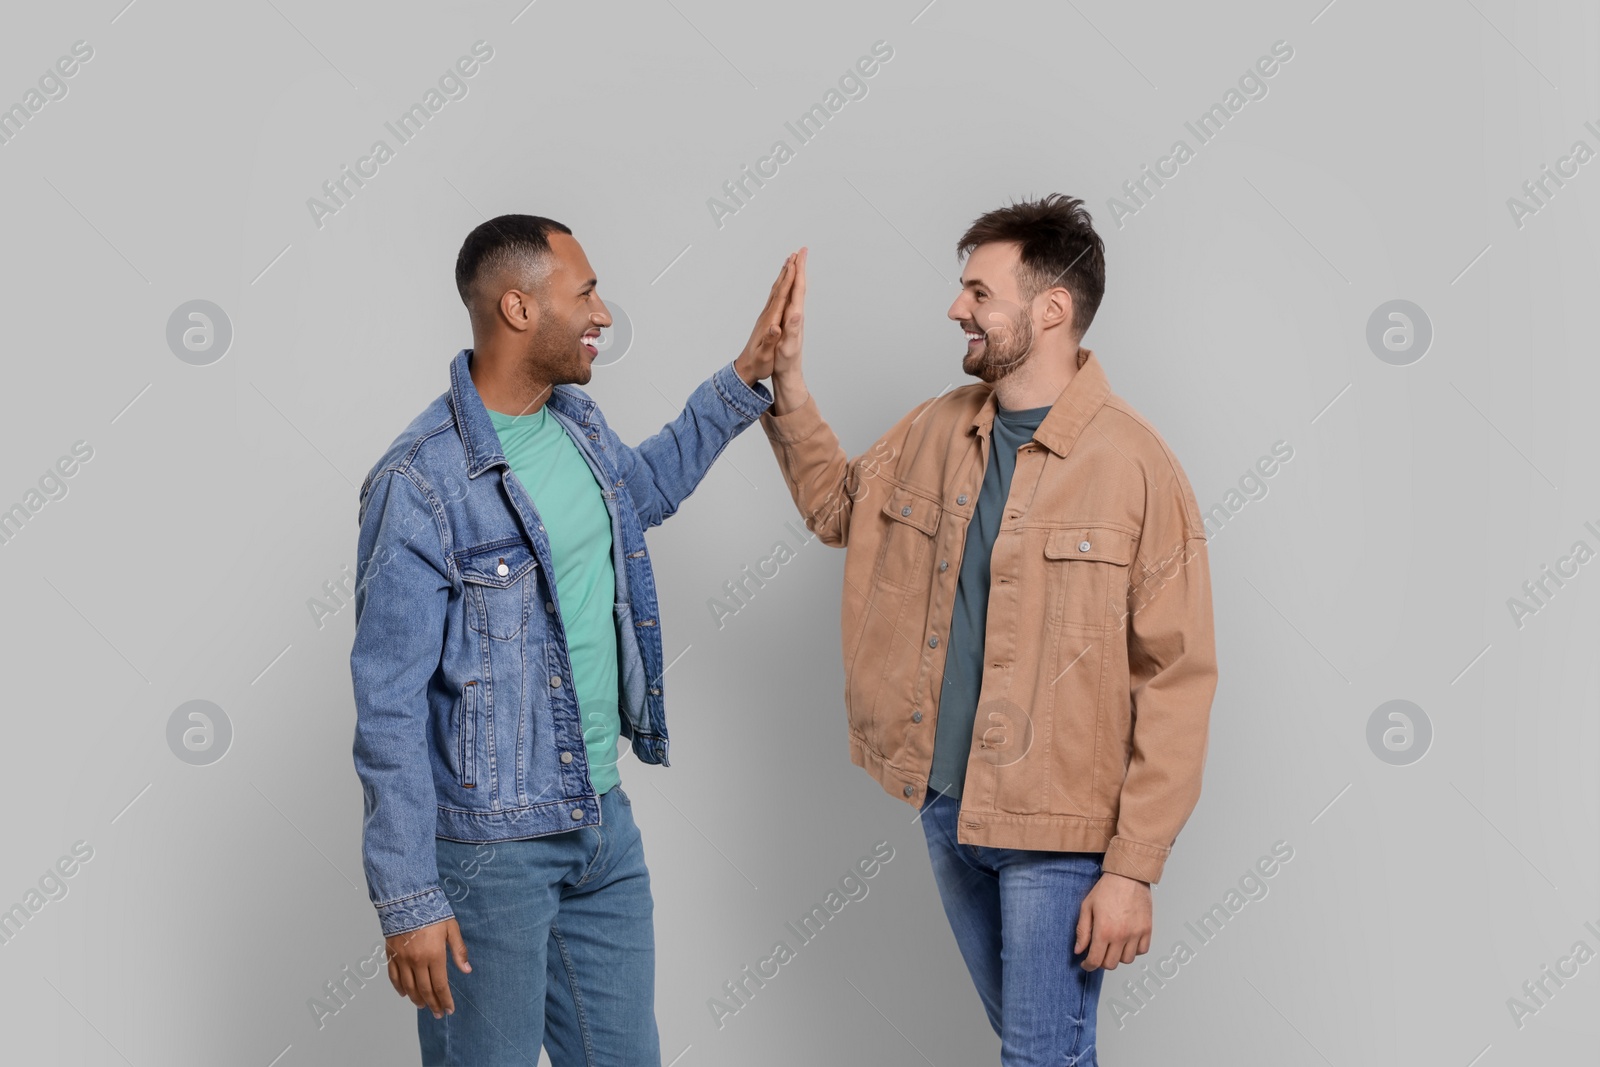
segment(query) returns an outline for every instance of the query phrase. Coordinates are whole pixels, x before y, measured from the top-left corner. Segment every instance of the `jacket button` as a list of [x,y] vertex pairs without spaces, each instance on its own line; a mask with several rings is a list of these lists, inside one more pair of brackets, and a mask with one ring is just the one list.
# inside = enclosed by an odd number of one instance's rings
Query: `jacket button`
[[575,808],[571,810],[571,817],[574,821],[581,820],[583,816],[583,810],[580,808]]
[[547,613],[553,613],[555,609],[554,603],[550,601],[546,601],[544,606]]
[[921,711],[914,711],[911,717],[914,723],[920,723],[923,717]]
[[554,688],[559,688],[562,684],[561,676],[557,675],[555,676],[551,676],[550,681],[550,686]]
[[913,795],[915,791],[912,785],[909,784],[903,787],[903,795],[909,798]]
[[1087,540],[1083,540],[1077,545],[1079,552],[1088,552],[1092,547],[1091,542]]
[[510,572],[509,568],[502,558],[499,563],[496,569],[497,574],[502,577],[507,576]]
[[948,560],[941,560],[939,566],[940,572],[945,572],[948,568]]
[[956,503],[959,505],[965,505],[968,499],[967,494],[962,494],[957,496]]
[[560,755],[560,762],[563,764],[570,764],[573,759],[572,753],[564,751]]
[[937,648],[939,641],[937,635],[929,636],[928,642],[929,648]]
[[901,511],[902,516],[910,516],[912,513],[912,509],[909,505],[903,507]]

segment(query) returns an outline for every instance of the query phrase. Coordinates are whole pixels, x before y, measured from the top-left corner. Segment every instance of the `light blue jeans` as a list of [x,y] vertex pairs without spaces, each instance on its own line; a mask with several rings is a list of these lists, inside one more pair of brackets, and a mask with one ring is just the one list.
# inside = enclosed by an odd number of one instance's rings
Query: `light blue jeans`
[[990,1022],[1002,1042],[1001,1067],[1096,1067],[1095,1023],[1103,970],[1085,971],[1080,965],[1085,955],[1072,952],[1081,903],[1101,875],[1101,855],[1094,853],[1032,851],[961,844],[956,837],[959,800],[930,790],[921,817],[934,874],[946,915]]
[[652,899],[641,839],[627,795],[619,785],[600,796],[601,824],[531,839],[482,843],[436,840],[438,875],[460,925],[472,971],[466,975],[448,965],[455,1012],[436,1020],[427,1008],[417,1010],[423,1067],[437,1065],[537,1067],[543,1045],[554,1067],[661,1067],[654,1007],[655,964]]

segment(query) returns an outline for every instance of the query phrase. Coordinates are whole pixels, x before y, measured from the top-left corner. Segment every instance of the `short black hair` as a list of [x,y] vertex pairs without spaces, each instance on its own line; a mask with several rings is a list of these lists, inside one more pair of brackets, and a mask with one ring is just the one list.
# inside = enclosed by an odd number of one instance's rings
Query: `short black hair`
[[473,283],[482,275],[510,268],[520,268],[525,271],[536,270],[539,263],[550,251],[550,233],[572,234],[565,224],[544,217],[518,214],[507,214],[491,219],[474,228],[464,240],[456,261],[455,274],[458,291],[469,312],[473,311],[470,296]]
[[1061,285],[1071,293],[1073,301],[1073,328],[1080,338],[1086,332],[1102,300],[1105,286],[1104,246],[1081,199],[1054,192],[1039,200],[1025,200],[989,212],[976,219],[957,244],[958,256],[964,257],[982,243],[1010,241],[1020,244],[1020,261],[1017,274],[1024,300],[1030,300],[1045,288]]

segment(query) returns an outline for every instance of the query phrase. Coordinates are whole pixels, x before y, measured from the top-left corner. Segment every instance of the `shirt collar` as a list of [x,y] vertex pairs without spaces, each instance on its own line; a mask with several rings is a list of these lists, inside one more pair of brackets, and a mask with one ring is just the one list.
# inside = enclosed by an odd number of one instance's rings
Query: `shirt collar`
[[[1050,410],[1032,437],[1059,456],[1066,456],[1079,435],[1110,395],[1110,388],[1101,363],[1090,349],[1080,348],[1078,356],[1078,370],[1051,406]],[[968,430],[986,436],[991,435],[997,402],[992,388],[973,418]]]
[[[475,477],[494,466],[508,465],[500,440],[470,373],[469,360],[473,350],[463,348],[452,360],[450,365],[451,405],[467,457],[468,477]],[[558,385],[552,389],[547,405],[581,425],[588,425],[595,406],[594,401],[580,391],[565,385]]]

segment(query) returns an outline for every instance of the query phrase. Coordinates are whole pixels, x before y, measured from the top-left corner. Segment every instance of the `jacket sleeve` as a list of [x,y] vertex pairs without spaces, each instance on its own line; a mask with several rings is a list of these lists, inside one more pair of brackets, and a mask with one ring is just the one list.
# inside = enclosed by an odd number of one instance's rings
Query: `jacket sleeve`
[[767,409],[773,399],[763,384],[750,386],[739,377],[730,361],[693,391],[681,413],[653,436],[633,447],[625,445],[607,425],[602,425],[607,447],[615,456],[643,527],[659,526],[690,495],[731,440]]
[[1116,832],[1102,861],[1104,870],[1153,883],[1158,881],[1173,843],[1198,800],[1206,751],[1209,713],[1218,678],[1206,539],[1189,487],[1180,470],[1165,491],[1155,493],[1134,565],[1126,621],[1133,727],[1130,759],[1121,793]]
[[767,411],[760,418],[790,493],[808,528],[827,546],[846,547],[855,503],[880,473],[891,472],[904,450],[912,425],[937,398],[926,400],[904,416],[865,453],[851,461],[833,430],[823,419],[813,396],[809,395],[800,406],[779,416]]
[[355,636],[350,661],[357,713],[353,753],[364,796],[363,863],[370,896],[386,937],[450,918],[454,913],[438,883],[435,843],[436,799],[428,741],[428,685],[440,664],[449,584],[437,516],[425,492],[404,473],[387,470],[374,480],[362,501],[355,598]]

